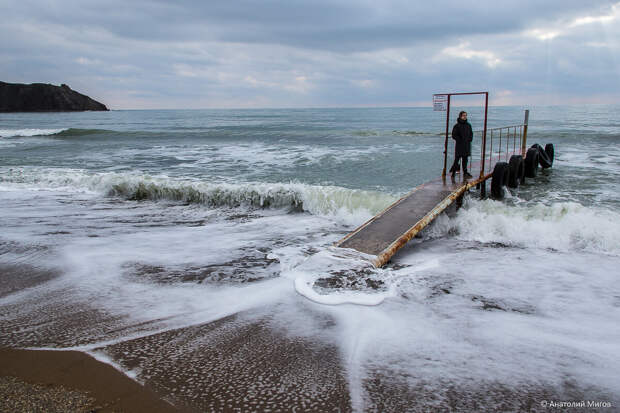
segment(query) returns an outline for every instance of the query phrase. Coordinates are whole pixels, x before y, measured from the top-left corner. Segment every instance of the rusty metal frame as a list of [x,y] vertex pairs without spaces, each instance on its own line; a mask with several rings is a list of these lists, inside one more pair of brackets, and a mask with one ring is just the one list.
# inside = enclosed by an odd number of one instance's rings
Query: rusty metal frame
[[[482,153],[486,153],[486,139],[487,129],[488,107],[488,91],[484,92],[470,92],[448,93],[441,93],[435,95],[444,95],[448,96],[447,102],[446,119],[444,154],[444,163],[442,173],[442,178],[446,179],[447,159],[448,140],[449,132],[449,120],[451,100],[451,96],[472,95],[485,95],[485,101],[484,124],[483,134]],[[485,157],[482,157],[481,162],[480,177],[484,176],[485,162]]]

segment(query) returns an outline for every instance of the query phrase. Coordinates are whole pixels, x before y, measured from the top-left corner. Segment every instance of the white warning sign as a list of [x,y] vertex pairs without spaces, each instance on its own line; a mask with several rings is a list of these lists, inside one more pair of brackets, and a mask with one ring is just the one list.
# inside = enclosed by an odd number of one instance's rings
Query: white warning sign
[[448,95],[446,94],[434,94],[433,97],[433,110],[436,111],[446,111],[447,109]]

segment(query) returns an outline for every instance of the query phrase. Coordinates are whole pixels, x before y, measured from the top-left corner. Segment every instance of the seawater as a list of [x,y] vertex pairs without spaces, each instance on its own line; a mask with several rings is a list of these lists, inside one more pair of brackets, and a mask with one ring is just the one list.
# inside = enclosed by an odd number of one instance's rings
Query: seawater
[[[472,191],[457,214],[444,215],[403,249],[382,269],[372,268],[364,256],[330,247],[333,243],[416,186],[439,176],[442,166],[444,114],[420,108],[117,111],[73,113],[0,114],[0,263],[5,281],[0,300],[3,333],[0,345],[93,350],[156,333],[216,321],[238,313],[250,318],[270,314],[271,323],[292,335],[336,344],[344,364],[353,410],[372,409],[374,401],[368,379],[379,371],[403,388],[429,388],[440,399],[450,385],[484,386],[490,382],[510,387],[539,385],[561,388],[568,382],[606,394],[620,395],[620,330],[617,326],[620,313],[620,106],[613,105],[531,107],[528,143],[555,144],[555,165],[510,193],[504,201],[482,199]],[[491,107],[489,121],[490,128],[522,123],[524,107]],[[74,324],[58,320],[59,314],[76,309],[106,315],[105,320]],[[476,131],[483,129],[481,108],[465,108]],[[319,327],[323,318],[330,318],[330,327]],[[475,155],[481,135],[476,132]]]

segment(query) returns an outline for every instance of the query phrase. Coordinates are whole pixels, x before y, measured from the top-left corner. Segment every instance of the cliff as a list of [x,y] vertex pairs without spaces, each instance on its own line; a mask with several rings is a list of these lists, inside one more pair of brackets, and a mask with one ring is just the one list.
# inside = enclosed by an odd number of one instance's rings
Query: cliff
[[48,111],[108,111],[107,107],[87,96],[74,91],[67,85],[56,86],[49,84],[38,83],[28,84],[17,84],[0,82],[0,112],[25,112]]

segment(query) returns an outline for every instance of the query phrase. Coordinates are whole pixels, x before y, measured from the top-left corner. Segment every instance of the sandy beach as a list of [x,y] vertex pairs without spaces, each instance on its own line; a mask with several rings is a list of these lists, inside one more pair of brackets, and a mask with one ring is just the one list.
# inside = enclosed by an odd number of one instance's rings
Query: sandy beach
[[134,381],[108,364],[103,363],[84,353],[75,351],[49,351],[0,348],[0,412],[68,412],[185,412],[165,401],[152,390]]
[[[546,412],[540,400],[613,400],[613,396],[582,388],[568,381],[557,386],[546,386],[535,383],[524,383],[516,388],[489,381],[483,386],[452,383],[422,382],[413,388],[396,365],[389,369],[377,369],[358,383],[366,395],[363,408],[347,382],[351,379],[336,348],[307,338],[295,337],[273,328],[268,317],[252,321],[242,314],[209,323],[150,335],[110,345],[95,352],[109,357],[128,371],[138,373],[143,386],[112,367],[82,352],[70,351],[21,350],[4,348],[0,351],[0,373],[2,388],[11,390],[0,395],[2,412],[38,411],[51,412],[245,412],[254,411],[340,412],[363,411],[400,412],[453,411],[483,411],[494,412],[515,411]],[[593,411],[575,408],[570,411]],[[51,395],[41,394],[42,388]]]

